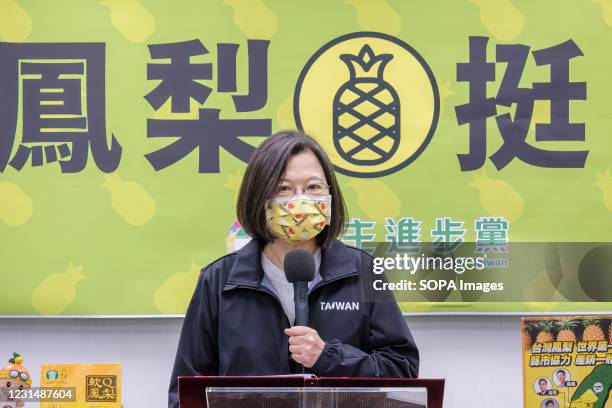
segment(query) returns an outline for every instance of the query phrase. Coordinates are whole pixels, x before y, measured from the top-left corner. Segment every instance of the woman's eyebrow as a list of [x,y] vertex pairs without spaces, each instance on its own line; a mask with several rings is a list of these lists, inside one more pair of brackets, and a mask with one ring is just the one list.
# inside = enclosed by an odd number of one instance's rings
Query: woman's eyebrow
[[309,178],[308,181],[314,180],[325,181],[324,179],[318,176],[313,176]]
[[[319,176],[310,176],[306,181],[308,182],[314,180],[325,181],[325,179]],[[291,183],[294,181],[284,178],[283,178],[278,182],[286,182]]]

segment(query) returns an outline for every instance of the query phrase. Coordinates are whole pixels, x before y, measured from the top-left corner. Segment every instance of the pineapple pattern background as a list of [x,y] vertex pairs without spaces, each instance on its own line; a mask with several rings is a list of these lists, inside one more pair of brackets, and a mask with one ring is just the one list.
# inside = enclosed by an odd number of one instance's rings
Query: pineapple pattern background
[[[305,2],[274,0],[187,0],[170,4],[162,0],[39,1],[31,0],[0,0],[0,42],[105,42],[106,125],[124,149],[117,173],[103,175],[90,160],[83,172],[67,175],[50,165],[0,173],[0,314],[136,315],[180,313],[191,296],[200,268],[226,252],[226,232],[235,220],[234,202],[246,164],[221,149],[221,173],[201,175],[194,171],[197,155],[190,155],[164,171],[155,172],[142,156],[163,145],[146,137],[147,118],[176,120],[195,119],[202,106],[192,98],[189,113],[172,113],[169,100],[155,112],[143,97],[158,83],[147,80],[148,45],[200,39],[209,52],[190,59],[195,63],[212,63],[215,74],[217,43],[238,43],[237,94],[248,93],[247,39],[270,39],[267,104],[251,117],[271,118],[273,131],[300,126],[319,139],[336,165],[350,216],[376,222],[375,234],[385,236],[384,219],[408,216],[422,221],[422,232],[431,231],[436,216],[448,216],[471,223],[480,216],[503,216],[510,221],[511,241],[611,242],[612,238],[612,179],[609,168],[612,139],[607,137],[611,90],[608,44],[612,43],[612,4],[609,0],[543,1],[443,0],[439,2],[388,0],[316,0]],[[456,156],[468,149],[468,130],[457,125],[454,107],[468,101],[468,87],[456,81],[456,64],[468,59],[468,36],[489,36],[489,60],[496,44],[521,43],[536,49],[552,46],[571,37],[586,54],[571,64],[570,81],[588,81],[588,101],[572,104],[570,122],[586,122],[586,141],[570,146],[591,151],[585,169],[540,169],[514,162],[499,172],[489,163],[477,172],[460,172]],[[565,259],[560,281],[545,273],[532,277],[531,292],[558,288],[548,303],[451,301],[402,304],[404,311],[478,312],[521,311],[612,310],[612,303],[589,303],[593,291],[585,290],[583,303],[567,303],[563,296],[593,271],[579,271],[584,252]],[[229,95],[215,92],[215,80],[201,82],[214,89],[203,107],[221,109],[221,117],[242,118]],[[528,59],[521,82],[547,81],[549,72]],[[534,122],[550,122],[549,103],[536,103],[527,141],[534,139]],[[491,150],[502,140],[491,117],[487,130]],[[610,337],[608,320],[602,319],[588,331]],[[497,64],[496,82],[489,84],[491,92],[499,88],[506,64]],[[566,325],[563,337],[573,331],[579,341],[587,327]],[[533,325],[529,341],[533,342],[542,329]],[[263,138],[244,138],[255,147]],[[359,115],[335,109],[351,106]],[[557,337],[561,328],[553,323],[551,335]],[[474,240],[474,231],[467,232],[466,241]]]

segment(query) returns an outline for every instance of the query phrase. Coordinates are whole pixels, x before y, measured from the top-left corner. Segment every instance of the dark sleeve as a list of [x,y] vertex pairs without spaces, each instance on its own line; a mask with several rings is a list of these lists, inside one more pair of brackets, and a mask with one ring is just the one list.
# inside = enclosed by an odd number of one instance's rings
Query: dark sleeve
[[200,275],[196,287],[185,316],[181,332],[169,388],[169,408],[179,408],[178,393],[178,376],[216,375],[218,356],[217,337],[217,309],[218,302],[214,288],[211,284],[210,269],[206,268]]
[[[419,360],[419,352],[399,307],[391,291],[376,293],[376,300],[368,302],[370,316],[369,339],[370,350],[365,351],[348,344],[344,344],[335,338],[326,342],[324,349],[312,368],[315,374],[321,376],[338,376],[384,378],[418,378]],[[362,275],[367,285],[371,280],[371,257],[364,262],[366,269]],[[379,278],[385,278],[381,274]]]

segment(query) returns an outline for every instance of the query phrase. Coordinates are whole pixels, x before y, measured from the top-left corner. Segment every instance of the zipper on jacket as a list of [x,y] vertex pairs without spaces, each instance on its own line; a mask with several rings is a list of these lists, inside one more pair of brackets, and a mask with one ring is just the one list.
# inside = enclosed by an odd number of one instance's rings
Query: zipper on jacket
[[360,276],[359,275],[358,273],[350,273],[352,274],[348,274],[336,277],[327,281],[322,280],[317,283],[317,284],[310,289],[308,294],[310,297],[310,294],[322,287],[326,285],[340,280],[343,279],[356,276]]
[[254,291],[267,294],[274,298],[277,304],[277,308],[281,310],[280,311],[282,319],[285,323],[285,327],[282,329],[285,340],[281,342],[281,347],[282,349],[280,354],[285,356],[283,360],[285,372],[294,373],[290,359],[288,339],[288,337],[284,333],[284,329],[290,328],[290,324],[287,316],[285,313],[279,298],[278,296],[268,289],[264,287],[249,286],[247,285],[239,284],[235,286],[238,288],[254,290]]
[[[278,309],[279,309],[285,323],[285,328],[290,328],[290,324],[279,299],[277,295],[265,287],[259,286],[253,286],[241,284],[237,284],[236,287],[239,288],[248,289],[267,294],[273,297],[276,301]],[[299,372],[298,368],[298,364],[291,361],[289,350],[288,337],[284,333],[284,327],[283,330],[283,336],[285,336],[285,341],[283,341],[281,353],[285,355],[285,359],[282,359],[285,371],[294,374]],[[359,276],[357,272],[336,277],[327,281],[320,281],[308,291],[308,302],[310,302],[311,294],[328,284],[347,278],[355,276]],[[312,314],[309,312],[309,325],[312,321]]]

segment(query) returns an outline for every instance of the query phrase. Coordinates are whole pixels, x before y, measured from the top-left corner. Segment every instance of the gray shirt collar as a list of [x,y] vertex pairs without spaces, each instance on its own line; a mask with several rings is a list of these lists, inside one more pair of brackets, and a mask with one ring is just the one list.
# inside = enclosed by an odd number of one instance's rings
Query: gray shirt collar
[[[261,251],[261,264],[264,274],[261,285],[270,290],[277,296],[290,323],[293,325],[295,320],[294,295],[293,284],[287,281],[283,270],[279,268]],[[322,280],[319,270],[321,259],[321,251],[320,248],[314,253],[315,263],[315,274],[314,279],[307,285],[311,290],[318,282]]]

